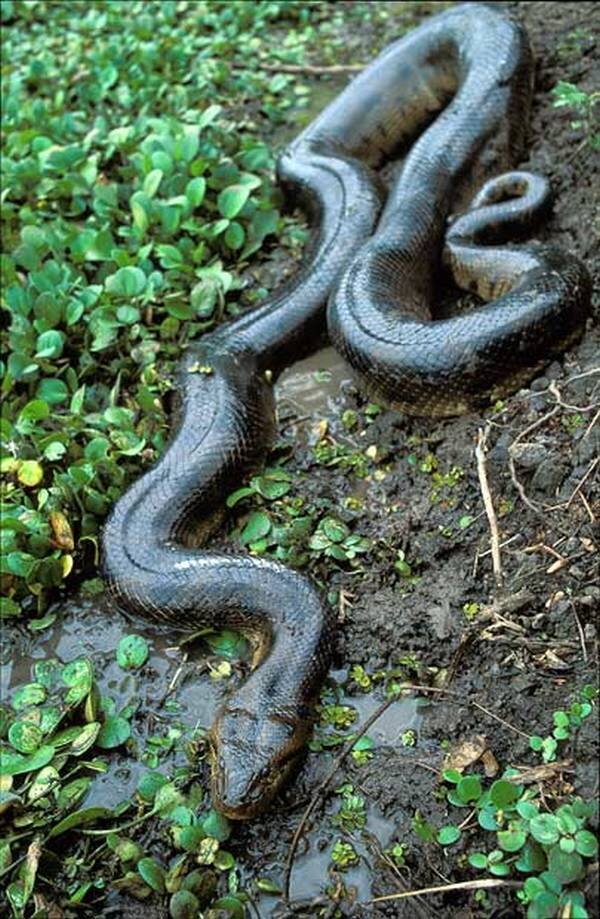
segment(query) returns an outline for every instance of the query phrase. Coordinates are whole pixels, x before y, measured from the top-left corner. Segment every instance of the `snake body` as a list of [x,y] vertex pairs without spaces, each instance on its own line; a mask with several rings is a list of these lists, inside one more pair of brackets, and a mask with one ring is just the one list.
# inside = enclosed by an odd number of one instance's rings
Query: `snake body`
[[[589,311],[590,283],[585,269],[571,256],[541,244],[499,245],[529,228],[548,206],[546,182],[523,172],[488,178],[514,165],[522,149],[531,95],[531,54],[525,33],[498,8],[470,2],[441,13],[387,48],[280,156],[277,174],[286,191],[308,211],[316,230],[309,254],[294,281],[260,306],[193,344],[182,359],[178,381],[180,407],[170,445],[158,463],[129,489],[115,506],[103,533],[103,562],[106,579],[121,606],[179,629],[232,627],[250,636],[255,649],[251,676],[228,697],[211,728],[213,802],[231,818],[250,818],[265,808],[298,762],[311,727],[313,708],[331,659],[335,627],[333,613],[307,578],[267,559],[208,551],[202,548],[221,520],[224,497],[261,464],[275,429],[271,378],[312,347],[324,326],[327,299],[330,337],[375,394],[410,412],[445,415],[465,409],[530,376],[575,337]],[[450,319],[431,321],[443,252],[443,262],[461,286],[495,301]],[[375,171],[398,150],[407,157],[383,204],[382,185]],[[448,225],[450,215],[485,178],[487,182],[462,215]]]

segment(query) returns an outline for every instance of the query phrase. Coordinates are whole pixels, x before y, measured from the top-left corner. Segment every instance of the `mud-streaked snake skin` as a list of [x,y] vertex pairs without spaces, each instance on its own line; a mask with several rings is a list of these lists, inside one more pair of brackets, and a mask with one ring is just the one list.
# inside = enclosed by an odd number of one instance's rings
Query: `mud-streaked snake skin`
[[[314,347],[327,319],[330,337],[372,394],[410,413],[438,415],[458,413],[524,381],[573,341],[589,313],[590,283],[585,267],[568,254],[538,243],[514,244],[548,206],[546,181],[526,173],[500,174],[513,167],[522,151],[531,97],[532,59],[526,35],[499,7],[468,2],[437,15],[390,46],[352,82],[280,156],[277,175],[287,192],[307,210],[316,229],[312,246],[294,282],[255,309],[190,346],[179,368],[180,409],[170,445],[158,463],[137,481],[116,504],[103,533],[103,567],[108,582],[121,607],[181,630],[232,627],[248,635],[256,646],[252,672],[222,706],[211,729],[213,798],[215,806],[232,818],[251,818],[267,806],[296,765],[312,726],[312,712],[331,659],[335,630],[334,615],[309,579],[265,558],[212,552],[202,547],[220,522],[224,498],[262,463],[274,432],[272,382],[284,367]],[[451,270],[458,284],[491,301],[448,319],[432,320],[442,264]],[[376,170],[394,155],[406,157],[385,198]]]

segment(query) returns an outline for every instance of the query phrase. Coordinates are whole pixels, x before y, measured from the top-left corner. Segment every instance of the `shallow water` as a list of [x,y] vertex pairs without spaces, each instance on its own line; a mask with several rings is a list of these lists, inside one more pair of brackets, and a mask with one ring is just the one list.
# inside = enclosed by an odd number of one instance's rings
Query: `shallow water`
[[328,346],[287,368],[281,375],[275,387],[275,393],[279,410],[293,410],[298,416],[317,415],[322,416],[331,410],[335,415],[335,404],[345,389],[352,381],[352,375],[349,367],[333,347]]

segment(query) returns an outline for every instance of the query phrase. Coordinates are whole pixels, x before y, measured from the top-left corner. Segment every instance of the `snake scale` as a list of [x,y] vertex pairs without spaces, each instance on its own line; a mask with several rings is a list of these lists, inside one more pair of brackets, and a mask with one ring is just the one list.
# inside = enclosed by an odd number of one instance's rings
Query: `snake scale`
[[[180,362],[178,385],[180,404],[170,444],[159,462],[139,479],[116,504],[103,532],[103,571],[120,606],[176,628],[231,627],[249,635],[255,649],[251,674],[226,700],[210,730],[214,806],[231,818],[251,818],[267,806],[298,762],[311,729],[313,708],[331,659],[336,619],[309,579],[265,558],[213,552],[202,548],[221,521],[224,498],[261,465],[275,430],[272,378],[314,346],[327,320],[330,337],[373,395],[410,413],[450,415],[480,404],[529,378],[576,337],[589,311],[590,282],[585,268],[573,257],[542,243],[515,243],[548,208],[548,185],[542,178],[511,170],[522,153],[532,90],[532,57],[526,34],[500,7],[469,2],[446,10],[389,46],[297,137],[278,159],[278,178],[291,199],[305,208],[315,229],[309,251],[294,281],[261,305],[191,345]],[[442,261],[460,287],[477,292],[485,302],[468,312],[432,321]],[[393,156],[405,158],[385,197],[377,170]]]

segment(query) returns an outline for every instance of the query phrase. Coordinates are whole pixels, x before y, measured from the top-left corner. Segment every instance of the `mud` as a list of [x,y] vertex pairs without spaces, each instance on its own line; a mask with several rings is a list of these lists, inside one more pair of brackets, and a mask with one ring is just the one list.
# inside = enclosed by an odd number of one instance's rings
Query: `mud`
[[[414,680],[445,686],[458,696],[397,703],[369,733],[375,742],[374,757],[366,767],[348,760],[330,789],[350,781],[368,801],[368,827],[355,841],[362,863],[342,875],[331,867],[330,851],[338,832],[328,819],[335,808],[331,795],[302,838],[292,875],[291,898],[296,915],[335,915],[321,898],[333,890],[340,916],[382,917],[516,915],[516,901],[504,891],[489,891],[487,911],[479,912],[470,894],[458,893],[383,904],[369,903],[375,896],[473,877],[471,871],[455,869],[457,846],[449,863],[440,847],[425,846],[410,828],[416,809],[437,826],[449,821],[446,805],[436,796],[437,772],[449,746],[482,733],[499,764],[532,763],[526,735],[551,731],[553,710],[564,708],[578,687],[595,680],[600,584],[598,574],[598,479],[600,371],[598,328],[591,322],[580,344],[495,411],[442,422],[406,418],[384,410],[352,435],[341,426],[342,412],[353,408],[364,421],[367,401],[333,351],[328,348],[286,372],[278,383],[280,443],[293,454],[287,467],[301,473],[308,498],[342,508],[344,497],[360,496],[362,509],[345,514],[354,529],[374,541],[366,562],[356,569],[329,566],[321,572],[327,590],[344,591],[333,685],[345,683],[352,663],[370,670],[394,666],[409,655],[418,663]],[[589,91],[598,86],[599,6],[594,3],[515,2],[507,5],[527,26],[536,54],[536,87],[526,167],[549,176],[556,194],[554,213],[539,235],[575,252],[598,279],[600,260],[597,232],[599,163],[566,110],[553,108],[550,90],[561,79]],[[205,648],[198,647],[188,656],[170,644],[169,636],[136,622],[135,631],[152,638],[153,655],[139,675],[125,677],[113,662],[115,645],[132,627],[103,597],[61,604],[63,616],[53,627],[34,637],[16,629],[2,687],[28,679],[30,660],[52,654],[66,661],[84,653],[93,658],[101,687],[122,705],[139,698],[133,738],[139,743],[164,726],[207,727],[227,685],[211,677]],[[309,753],[299,775],[272,813],[237,828],[229,844],[245,878],[266,877],[281,883],[287,853],[301,813],[332,764],[331,754]],[[316,464],[312,450],[314,424],[326,420],[333,436],[359,450],[377,447],[366,478]],[[590,717],[565,755],[573,764],[558,787],[588,797],[598,792],[596,725]],[[490,553],[490,536],[475,460],[476,435],[488,419],[488,481],[499,516],[503,585],[495,585]],[[133,758],[115,755],[108,774],[98,778],[86,803],[111,806],[128,797],[144,767]],[[565,406],[523,438],[515,455],[515,472],[531,505],[520,497],[509,469],[509,447],[517,437],[556,406],[558,397]],[[393,872],[380,853],[393,841],[407,844],[406,865]],[[392,16],[374,35],[365,27],[364,46],[377,50],[395,35]],[[255,905],[261,917],[292,915],[277,897],[262,895]],[[350,692],[345,701],[356,706],[363,721],[383,697]],[[105,915],[152,913],[111,895]],[[435,487],[431,472],[421,469],[432,455],[441,476],[455,471],[453,483]],[[411,564],[412,578],[403,577],[393,566],[399,549]],[[470,704],[474,699],[502,719],[501,724]],[[593,877],[587,891],[589,915],[594,915]],[[414,747],[401,743],[404,730],[415,731]],[[177,765],[177,752],[161,760],[161,768]],[[587,35],[573,46],[571,35],[579,27]],[[465,615],[464,604],[479,605],[472,620]],[[164,707],[168,698],[179,703],[176,712]],[[172,695],[164,692],[176,676]],[[429,13],[432,4],[414,4]]]

